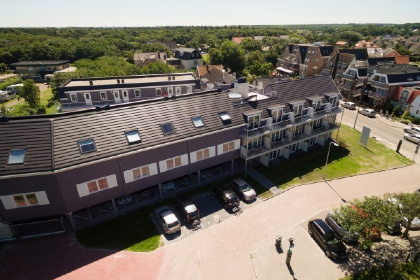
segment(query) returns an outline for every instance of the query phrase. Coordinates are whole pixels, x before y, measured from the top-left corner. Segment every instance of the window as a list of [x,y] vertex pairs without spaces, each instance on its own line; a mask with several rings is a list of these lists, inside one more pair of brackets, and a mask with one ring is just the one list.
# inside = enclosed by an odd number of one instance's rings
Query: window
[[230,115],[226,112],[221,112],[223,113],[219,113],[219,115],[222,120],[223,124],[227,124],[231,123],[231,119]]
[[135,130],[131,131],[125,132],[126,137],[129,144],[131,144],[141,142],[141,138],[140,137],[139,132],[138,130]]
[[295,105],[293,106],[294,114],[295,118],[297,116],[301,116],[303,109],[303,104],[298,104],[300,105]]
[[93,182],[88,182],[87,185],[89,193],[90,193],[98,191],[98,188],[97,181],[91,181]]
[[119,92],[118,91],[114,91],[114,96],[115,98],[119,98]]
[[272,110],[272,118],[274,123],[279,122],[282,120],[282,115],[283,111],[281,110]]
[[12,150],[9,152],[9,156],[7,164],[11,164],[9,165],[16,164],[23,164],[24,162],[25,157],[26,153],[26,149],[18,149],[16,150]]
[[196,152],[196,157],[197,161],[198,161],[209,158],[210,156],[210,149],[208,148],[206,149],[200,150]]
[[141,94],[140,89],[136,89],[134,90],[135,94],[135,97],[141,97]]
[[163,133],[164,133],[164,135],[175,133],[174,127],[173,127],[172,123],[163,123],[165,124],[161,124],[161,128]]
[[274,142],[281,141],[284,135],[282,135],[286,132],[283,130],[281,131],[277,131],[271,134],[271,142]]
[[255,115],[253,116],[248,116],[248,129],[254,129],[259,127],[259,125],[260,115]]
[[181,93],[181,87],[175,87],[175,91],[176,95],[180,95]]
[[409,91],[405,90],[403,90],[401,95],[400,100],[402,103],[406,103],[408,99],[409,95]]
[[77,102],[78,101],[77,94],[73,93],[71,93],[70,96],[71,101],[73,102]]
[[167,88],[168,94],[169,95],[173,95],[173,87],[169,87]]
[[126,98],[128,97],[128,95],[127,91],[123,91],[123,97]]
[[330,69],[333,65],[333,64],[330,60],[327,64],[327,65]]
[[248,150],[252,150],[258,148],[262,146],[262,137],[258,137],[254,138],[250,140],[248,140],[247,145]]
[[29,206],[38,205],[38,200],[35,193],[28,193],[30,194],[15,195],[13,196],[14,202],[15,202],[17,207],[22,207]]
[[109,188],[109,186],[108,181],[106,177],[92,181],[88,182],[87,185],[88,190],[89,194],[92,193],[96,192]]
[[168,170],[173,169],[177,167],[178,167],[182,166],[182,162],[181,157],[174,157],[176,158],[167,159],[166,162],[167,168]]
[[102,100],[106,100],[107,98],[106,92],[100,92],[101,101]]
[[230,152],[228,151],[233,151],[234,149],[234,142],[227,142],[229,143],[224,143],[223,146],[223,153]]
[[312,104],[312,106],[316,112],[317,111],[321,108],[321,100],[314,100]]
[[157,88],[155,89],[156,93],[156,96],[162,96],[162,92],[161,88]]
[[82,154],[96,151],[96,148],[95,143],[93,139],[88,139],[90,140],[86,140],[80,141],[78,142],[80,150],[80,151]]
[[151,172],[149,164],[144,166],[140,166],[142,167],[135,168],[127,172],[131,172],[132,174],[132,179],[126,180],[127,183],[132,181],[135,180],[141,179],[147,177],[151,175]]
[[196,128],[201,127],[205,126],[204,125],[204,123],[201,117],[193,117],[192,120],[193,123]]

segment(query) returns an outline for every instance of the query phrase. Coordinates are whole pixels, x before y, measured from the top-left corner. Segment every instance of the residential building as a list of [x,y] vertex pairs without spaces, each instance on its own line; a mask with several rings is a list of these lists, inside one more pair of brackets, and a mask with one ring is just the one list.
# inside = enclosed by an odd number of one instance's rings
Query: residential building
[[140,67],[146,66],[152,63],[159,62],[157,61],[166,63],[166,53],[164,52],[156,52],[152,53],[134,53],[134,64],[138,65]]
[[179,95],[191,93],[195,91],[200,91],[200,79],[196,78],[193,73],[187,73],[157,74],[132,76],[107,77],[99,78],[71,79],[58,88],[59,95],[63,110],[73,110],[92,107],[131,102],[154,98],[169,95]]
[[203,59],[201,54],[198,50],[191,48],[176,48],[175,51],[174,58],[179,59],[183,68],[186,69],[190,70],[194,69],[198,66],[202,66],[203,64]]
[[355,48],[379,48],[379,46],[377,46],[374,42],[370,42],[363,40],[361,41],[360,41],[355,44]]
[[[287,159],[301,151],[306,152],[316,145],[325,145],[333,130],[339,128],[335,123],[337,113],[341,111],[338,105],[339,93],[332,79],[326,75],[270,85],[266,90],[266,96],[250,94],[244,90],[241,103],[232,102],[229,94],[215,91],[202,92],[168,98],[159,98],[133,103],[113,105],[99,110],[91,109],[61,114],[10,118],[0,118],[0,158],[0,216],[5,227],[8,223],[37,220],[37,225],[53,217],[59,221],[58,226],[68,221],[75,230],[103,218],[110,218],[133,207],[168,197],[177,191],[190,187],[203,185],[209,182],[208,169],[217,167],[218,171],[232,174],[235,169],[254,161],[267,165],[280,158]],[[239,79],[234,88],[245,89],[249,87],[245,79]]]
[[415,101],[420,95],[420,86],[410,87],[408,87],[398,86],[394,92],[391,98],[391,104],[395,106],[399,106],[402,111],[409,111],[409,115],[413,117],[420,117],[420,113],[419,111],[420,107],[420,102]]
[[356,56],[353,54],[346,53],[342,53],[336,52],[338,53],[333,54],[331,58],[325,63],[323,65],[320,70],[321,75],[329,75],[333,78],[336,83],[339,83],[343,74],[349,66],[356,64]]
[[222,90],[226,90],[232,88],[233,84],[236,79],[236,77],[227,73],[224,69],[222,65],[206,65],[202,66],[197,66],[197,72],[198,76],[201,80],[202,84],[202,89],[213,89],[222,88]]
[[232,37],[231,41],[233,41],[235,43],[239,44],[241,43],[243,39],[247,38],[249,39],[253,39],[250,37]]
[[14,69],[14,73],[20,75],[21,78],[29,78],[38,81],[43,81],[46,74],[52,74],[57,71],[70,67],[70,60],[40,60],[38,61],[23,61],[10,64],[10,67]]
[[411,104],[410,109],[410,116],[420,119],[420,95],[417,95],[417,96],[413,101]]
[[278,59],[277,68],[278,71],[283,72],[292,76],[298,76],[301,78],[309,77],[313,75],[318,74],[324,63],[328,61],[333,54],[334,46],[317,46],[306,44],[300,44],[296,45],[289,45],[286,49],[282,59]]

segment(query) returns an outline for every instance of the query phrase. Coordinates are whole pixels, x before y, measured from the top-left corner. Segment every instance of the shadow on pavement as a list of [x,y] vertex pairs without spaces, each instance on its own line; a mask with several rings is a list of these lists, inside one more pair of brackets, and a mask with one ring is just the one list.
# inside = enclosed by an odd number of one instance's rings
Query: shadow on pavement
[[57,236],[34,239],[4,244],[0,252],[0,274],[2,279],[31,279],[46,280],[55,279],[80,268],[90,264],[115,253],[115,251],[99,250],[88,250],[79,246],[73,235],[67,234]]

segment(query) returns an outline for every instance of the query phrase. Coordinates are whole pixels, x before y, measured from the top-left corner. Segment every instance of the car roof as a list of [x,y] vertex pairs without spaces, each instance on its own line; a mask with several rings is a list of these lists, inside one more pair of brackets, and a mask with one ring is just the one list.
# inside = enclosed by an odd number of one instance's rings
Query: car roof
[[321,219],[316,219],[312,221],[315,225],[316,223],[318,227],[325,233],[331,232],[332,230],[330,226],[324,221]]
[[239,185],[243,185],[247,183],[242,179],[240,178],[236,178],[232,181],[234,182],[238,184]]
[[178,221],[178,220],[175,215],[171,210],[169,210],[162,212],[161,215],[166,222],[167,224],[172,223]]

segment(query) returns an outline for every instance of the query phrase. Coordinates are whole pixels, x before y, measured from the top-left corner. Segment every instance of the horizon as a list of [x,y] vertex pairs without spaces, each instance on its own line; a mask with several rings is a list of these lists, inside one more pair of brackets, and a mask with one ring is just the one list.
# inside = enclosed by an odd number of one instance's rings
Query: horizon
[[82,27],[114,28],[125,27],[143,28],[150,27],[170,27],[183,26],[187,27],[200,26],[274,26],[297,25],[360,24],[402,24],[420,21],[420,17],[417,11],[418,0],[403,0],[399,2],[398,12],[391,11],[395,6],[395,2],[390,0],[374,1],[369,2],[360,0],[355,0],[347,5],[340,6],[334,0],[326,0],[321,3],[309,0],[303,0],[291,3],[284,1],[264,0],[244,0],[240,2],[216,0],[208,4],[187,0],[180,2],[174,2],[167,0],[160,1],[158,6],[153,2],[142,3],[132,0],[121,0],[117,2],[109,0],[78,0],[57,2],[53,0],[45,0],[41,3],[27,0],[0,0],[0,28],[59,28]]

